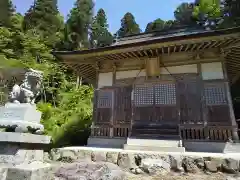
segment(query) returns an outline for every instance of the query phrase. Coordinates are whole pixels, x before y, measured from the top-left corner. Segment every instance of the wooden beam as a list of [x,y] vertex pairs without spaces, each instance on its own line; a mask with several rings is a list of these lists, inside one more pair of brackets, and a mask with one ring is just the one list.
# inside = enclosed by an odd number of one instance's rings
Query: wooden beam
[[97,61],[95,64],[96,78],[95,88],[98,89],[99,73],[100,67],[100,62]]
[[192,49],[191,47],[190,51],[193,51],[196,46],[197,46],[197,44],[193,44]]
[[117,68],[116,63],[113,63],[113,67],[112,65],[113,70],[112,83],[114,86],[116,83],[116,70]]
[[236,47],[240,47],[240,43],[238,39],[238,42],[230,45],[224,48],[225,49],[231,49]]

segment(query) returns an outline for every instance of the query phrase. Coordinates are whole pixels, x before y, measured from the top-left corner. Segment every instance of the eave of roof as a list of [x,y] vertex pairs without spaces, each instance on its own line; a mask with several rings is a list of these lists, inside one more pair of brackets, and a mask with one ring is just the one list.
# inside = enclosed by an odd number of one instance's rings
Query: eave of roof
[[169,34],[162,36],[158,36],[154,38],[144,41],[137,42],[131,43],[118,44],[110,46],[97,48],[95,49],[80,50],[72,51],[53,51],[52,54],[57,57],[64,55],[72,55],[76,54],[77,55],[81,55],[95,53],[106,51],[109,51],[118,49],[122,49],[126,48],[139,46],[143,45],[147,45],[157,43],[162,43],[172,41],[176,41],[184,39],[200,38],[202,37],[215,36],[226,35],[240,32],[240,27],[233,27],[235,28],[230,28],[224,29],[203,31],[197,32],[199,31],[187,32],[183,32],[171,34]]

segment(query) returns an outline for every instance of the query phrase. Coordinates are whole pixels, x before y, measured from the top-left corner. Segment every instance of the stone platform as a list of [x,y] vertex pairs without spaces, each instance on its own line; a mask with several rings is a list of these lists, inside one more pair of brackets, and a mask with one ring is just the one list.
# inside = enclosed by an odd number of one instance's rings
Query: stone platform
[[123,138],[104,138],[90,137],[88,140],[88,147],[107,148],[114,148],[128,150],[140,150],[145,151],[168,152],[186,152],[184,151],[193,152],[201,152],[224,153],[239,153],[240,151],[240,143],[226,142],[222,142],[200,141],[194,141],[186,140],[181,142],[180,140],[163,140],[145,139]]
[[124,146],[124,149],[127,150],[135,150],[150,151],[167,152],[184,152],[185,150],[185,148],[184,147],[180,147],[181,142],[178,140],[161,140],[147,139],[143,139],[129,138],[128,137],[127,142]]
[[159,140],[147,139],[127,138],[102,138],[90,137],[88,140],[88,147],[110,148],[118,148],[128,150],[138,150],[149,151],[153,151],[178,152],[182,152],[186,151],[184,147],[179,147],[182,143],[178,140]]

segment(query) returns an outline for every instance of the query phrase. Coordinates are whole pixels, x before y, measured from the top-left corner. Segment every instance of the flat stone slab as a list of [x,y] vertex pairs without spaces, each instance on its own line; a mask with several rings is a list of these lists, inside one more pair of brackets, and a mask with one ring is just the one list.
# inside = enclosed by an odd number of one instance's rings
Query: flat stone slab
[[125,150],[134,150],[149,151],[165,152],[185,152],[185,148],[183,147],[174,147],[168,146],[170,147],[158,146],[151,146],[135,145],[131,145],[125,144],[124,147]]
[[5,142],[22,143],[27,143],[44,144],[49,144],[51,139],[50,136],[41,135],[37,135],[28,133],[24,133],[10,132],[0,132],[0,142]]

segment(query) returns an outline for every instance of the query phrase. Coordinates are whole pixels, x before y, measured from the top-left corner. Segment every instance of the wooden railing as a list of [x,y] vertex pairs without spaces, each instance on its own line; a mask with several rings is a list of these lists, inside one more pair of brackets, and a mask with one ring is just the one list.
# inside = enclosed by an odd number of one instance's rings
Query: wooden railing
[[129,128],[127,127],[116,127],[118,128],[113,128],[113,137],[128,137],[129,133]]
[[104,127],[98,126],[100,127],[93,127],[91,131],[91,136],[93,137],[97,137],[114,138],[127,138],[129,134],[129,127],[112,127],[114,128],[108,127]]
[[227,126],[205,126],[207,127],[199,126],[195,126],[189,127],[189,126],[187,127],[180,127],[180,131],[182,139],[185,140],[200,140],[219,141],[226,141],[230,139],[232,139],[233,135],[232,133],[233,127]]
[[108,127],[93,127],[91,130],[91,136],[94,137],[109,137],[110,135],[110,128]]

